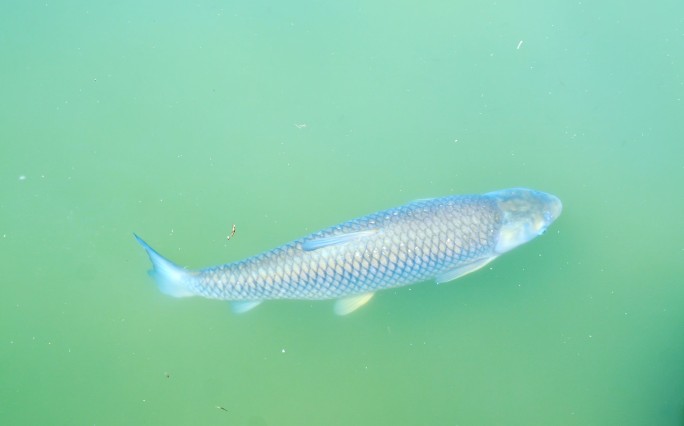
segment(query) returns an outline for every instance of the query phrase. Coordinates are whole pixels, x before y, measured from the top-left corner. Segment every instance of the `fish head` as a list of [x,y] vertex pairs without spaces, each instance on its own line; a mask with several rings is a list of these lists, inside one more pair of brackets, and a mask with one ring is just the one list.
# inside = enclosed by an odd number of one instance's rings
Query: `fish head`
[[541,234],[560,216],[562,209],[562,204],[559,198],[551,194],[524,188],[514,188],[488,193],[487,195],[495,200],[502,214],[502,219],[495,251],[500,254],[508,251],[531,240]]

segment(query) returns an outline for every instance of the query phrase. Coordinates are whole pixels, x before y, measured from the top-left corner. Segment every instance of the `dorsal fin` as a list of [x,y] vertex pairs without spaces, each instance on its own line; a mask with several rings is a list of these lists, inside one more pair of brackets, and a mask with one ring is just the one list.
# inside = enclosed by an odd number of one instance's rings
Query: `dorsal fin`
[[306,251],[311,251],[330,246],[344,244],[375,234],[379,230],[375,229],[371,229],[362,231],[346,233],[333,236],[316,238],[302,242],[302,249]]

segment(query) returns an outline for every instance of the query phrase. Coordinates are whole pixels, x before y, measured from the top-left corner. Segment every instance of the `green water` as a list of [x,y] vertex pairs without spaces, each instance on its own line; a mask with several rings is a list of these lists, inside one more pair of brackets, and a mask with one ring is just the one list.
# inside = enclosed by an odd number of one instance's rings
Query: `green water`
[[[684,2],[653,2],[431,2],[407,6],[391,2],[87,2],[83,1],[3,2],[0,7],[0,421],[1,425],[684,425],[684,161]],[[269,302],[242,316],[234,316],[226,303],[199,299],[174,299],[159,293],[146,273],[150,263],[131,235],[136,232],[167,256],[188,267],[201,267],[244,258],[321,228],[417,198],[486,191],[521,185],[557,194],[564,202],[564,213],[544,236],[506,255],[474,274],[442,287],[427,283],[380,293],[366,307],[347,317],[334,316],[331,302]],[[227,241],[233,223],[237,234]]]

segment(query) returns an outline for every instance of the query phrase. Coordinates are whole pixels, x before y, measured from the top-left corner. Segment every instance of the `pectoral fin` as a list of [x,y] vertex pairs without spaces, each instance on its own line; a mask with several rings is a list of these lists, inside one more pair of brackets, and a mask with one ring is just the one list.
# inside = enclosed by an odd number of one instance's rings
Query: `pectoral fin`
[[344,244],[375,234],[378,229],[369,229],[371,230],[358,231],[327,237],[316,238],[303,242],[302,249],[306,251],[311,251],[326,247],[340,244]]
[[445,283],[454,280],[472,272],[476,271],[483,267],[492,261],[497,257],[495,255],[494,257],[486,258],[439,274],[435,278],[436,283],[439,284]]
[[365,293],[363,294],[357,295],[337,300],[334,307],[334,312],[338,315],[346,315],[356,310],[366,304],[372,297],[375,293]]

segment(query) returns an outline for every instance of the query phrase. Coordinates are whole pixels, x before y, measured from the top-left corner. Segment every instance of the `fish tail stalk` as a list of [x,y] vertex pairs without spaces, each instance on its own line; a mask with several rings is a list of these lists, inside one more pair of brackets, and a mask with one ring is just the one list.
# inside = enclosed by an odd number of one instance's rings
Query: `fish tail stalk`
[[161,292],[174,297],[186,297],[195,295],[192,290],[193,277],[193,273],[177,265],[163,257],[138,236],[134,234],[137,241],[145,250],[149,256],[153,265],[152,269],[148,271],[149,275],[154,278]]

